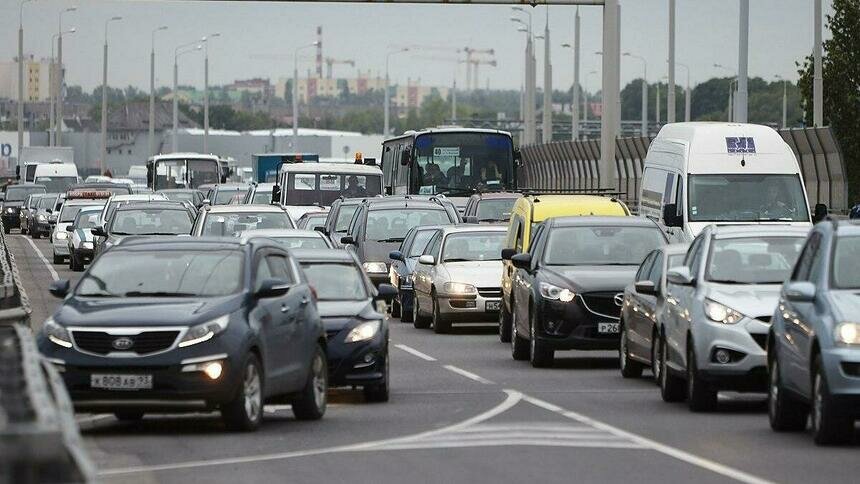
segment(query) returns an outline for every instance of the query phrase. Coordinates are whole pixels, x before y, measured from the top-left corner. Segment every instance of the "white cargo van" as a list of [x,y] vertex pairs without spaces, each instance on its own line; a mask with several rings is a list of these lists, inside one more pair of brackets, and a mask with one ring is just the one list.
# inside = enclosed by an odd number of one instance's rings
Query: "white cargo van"
[[365,160],[365,163],[304,163],[300,161],[281,163],[279,170],[279,183],[273,189],[272,201],[283,205],[294,221],[307,212],[317,210],[321,207],[330,206],[333,201],[342,196],[348,198],[360,198],[381,196],[383,192],[382,170],[372,161]]
[[[644,164],[639,196],[639,214],[660,220],[667,226],[680,228],[693,239],[708,224],[764,224],[811,225],[812,220],[805,188],[798,163],[793,152],[776,131],[766,126],[735,123],[694,122],[666,124],[650,145]],[[816,216],[826,215],[826,206],[815,206]]]
[[36,165],[33,175],[33,179],[34,183],[44,185],[49,193],[63,193],[71,186],[80,182],[76,165],[72,163],[65,163],[59,160],[55,160],[48,163],[41,163]]

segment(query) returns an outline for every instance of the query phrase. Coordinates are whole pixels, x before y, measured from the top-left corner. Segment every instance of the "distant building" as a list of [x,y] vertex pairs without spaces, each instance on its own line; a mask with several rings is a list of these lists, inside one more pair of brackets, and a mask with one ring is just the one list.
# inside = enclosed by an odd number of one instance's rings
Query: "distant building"
[[[25,58],[24,71],[24,96],[26,102],[46,101],[50,99],[51,63],[48,59],[35,60],[32,55]],[[17,100],[18,96],[18,62],[14,59],[7,62],[0,62],[0,98],[12,99]]]
[[275,89],[268,79],[256,78],[245,80],[236,80],[231,84],[224,86],[224,90],[240,93],[248,93],[254,95],[258,95],[267,98],[272,97],[275,93]]
[[[316,98],[336,98],[345,92],[354,95],[362,95],[372,91],[383,91],[385,86],[384,78],[378,77],[365,77],[361,77],[345,79],[309,78],[299,78],[297,86],[299,104],[308,104],[309,100]],[[392,106],[406,109],[411,108],[420,108],[426,98],[436,92],[445,99],[449,93],[449,88],[443,88],[420,85],[420,80],[416,81],[408,80],[406,85],[391,84],[393,89]],[[286,98],[288,89],[291,84],[291,79],[281,78],[275,88],[275,96]]]

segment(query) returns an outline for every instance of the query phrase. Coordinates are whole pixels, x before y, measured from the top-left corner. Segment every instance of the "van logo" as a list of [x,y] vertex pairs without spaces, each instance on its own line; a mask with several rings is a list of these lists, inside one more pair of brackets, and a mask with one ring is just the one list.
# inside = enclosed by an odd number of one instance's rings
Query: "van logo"
[[750,137],[725,137],[728,154],[737,154],[756,153],[754,138]]
[[624,295],[623,293],[619,293],[614,296],[613,300],[616,305],[616,306],[621,307],[623,306],[624,299]]
[[111,344],[114,349],[118,350],[123,351],[131,349],[134,344],[133,339],[126,337],[121,337],[113,340]]

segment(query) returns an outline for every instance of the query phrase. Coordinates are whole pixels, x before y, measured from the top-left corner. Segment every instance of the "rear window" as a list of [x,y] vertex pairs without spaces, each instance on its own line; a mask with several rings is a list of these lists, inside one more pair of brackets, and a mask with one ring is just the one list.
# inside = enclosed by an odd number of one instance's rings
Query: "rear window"
[[403,241],[408,230],[415,226],[448,224],[451,222],[447,212],[443,209],[419,209],[402,208],[394,209],[370,210],[367,215],[366,234],[366,240],[389,242]]

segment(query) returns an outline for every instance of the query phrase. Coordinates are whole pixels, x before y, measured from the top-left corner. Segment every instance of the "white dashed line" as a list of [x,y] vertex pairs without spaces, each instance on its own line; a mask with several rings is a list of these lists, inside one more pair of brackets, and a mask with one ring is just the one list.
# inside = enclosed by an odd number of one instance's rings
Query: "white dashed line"
[[476,374],[452,365],[444,365],[444,368],[450,371],[480,383],[490,385],[495,383]]
[[28,242],[35,252],[38,258],[41,260],[48,270],[53,280],[55,281],[59,280],[59,275],[53,267],[49,262],[41,251],[32,240],[28,237],[20,236]]
[[417,350],[406,345],[400,344],[394,344],[395,347],[420,358],[426,361],[437,361],[436,358],[430,356]]

